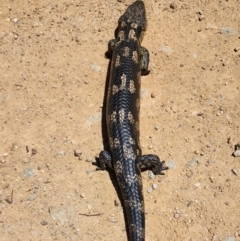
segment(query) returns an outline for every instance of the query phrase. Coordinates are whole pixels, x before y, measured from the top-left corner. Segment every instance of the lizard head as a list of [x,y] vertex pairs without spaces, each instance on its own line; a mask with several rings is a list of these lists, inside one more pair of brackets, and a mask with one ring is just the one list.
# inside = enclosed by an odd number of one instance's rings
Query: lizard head
[[137,35],[139,36],[137,36],[141,41],[142,37],[142,36],[147,27],[147,23],[146,14],[144,3],[144,2],[139,0],[137,1],[136,1],[128,7],[124,14],[119,18],[118,23],[118,30],[123,29],[128,29],[129,32],[130,28],[136,29]]

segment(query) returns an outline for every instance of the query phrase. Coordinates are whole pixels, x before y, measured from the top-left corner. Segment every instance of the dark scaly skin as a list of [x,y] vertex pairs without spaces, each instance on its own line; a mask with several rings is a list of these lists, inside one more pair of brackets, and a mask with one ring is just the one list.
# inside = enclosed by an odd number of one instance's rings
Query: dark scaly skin
[[100,152],[99,161],[100,165],[99,169],[106,169],[106,165],[115,170],[116,175],[122,194],[127,216],[129,241],[145,241],[145,226],[144,203],[142,189],[141,168],[151,168],[155,174],[163,174],[162,171],[168,169],[157,155],[142,155],[139,139],[139,113],[140,91],[140,75],[145,75],[149,73],[148,69],[149,55],[147,50],[140,45],[143,33],[146,29],[146,19],[144,3],[141,1],[137,1],[129,6],[126,11],[119,19],[116,39],[109,42],[109,51],[112,56],[106,110],[108,135],[111,153],[104,151]]

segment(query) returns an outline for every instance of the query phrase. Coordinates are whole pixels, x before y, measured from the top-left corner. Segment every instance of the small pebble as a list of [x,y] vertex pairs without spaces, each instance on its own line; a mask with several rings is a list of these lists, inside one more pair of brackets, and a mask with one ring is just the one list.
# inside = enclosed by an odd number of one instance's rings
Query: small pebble
[[86,170],[86,172],[88,175],[93,171],[90,170]]
[[174,215],[174,218],[178,219],[180,217],[180,213],[176,212]]
[[82,154],[82,150],[80,149],[75,149],[74,152],[74,156],[80,157]]
[[98,72],[102,69],[102,67],[98,65],[94,64],[91,63],[90,66],[91,69]]
[[80,195],[83,199],[84,198],[86,197],[85,193],[81,193]]
[[48,222],[44,220],[39,223],[44,226],[45,226],[49,223]]
[[198,188],[200,188],[201,184],[200,186],[200,183],[195,183],[194,186]]
[[238,52],[240,49],[240,47],[236,47],[235,49],[234,47],[234,52]]
[[240,142],[236,144],[235,148],[236,150],[240,150]]
[[35,175],[34,170],[31,168],[27,168],[25,169],[23,174],[25,178],[31,177],[31,176]]
[[18,18],[14,18],[12,21],[13,23],[17,23],[19,21]]
[[117,221],[118,220],[114,217],[110,217],[112,218],[109,218],[109,221],[113,223],[116,223]]
[[150,170],[148,172],[148,178],[151,179],[155,179],[155,177],[154,173]]
[[170,160],[167,162],[167,166],[170,168],[176,168],[176,165],[174,161],[172,160]]
[[238,172],[236,168],[233,168],[232,171],[234,175],[238,176]]
[[171,10],[172,9],[176,9],[177,8],[177,4],[174,2],[173,1],[170,5]]
[[32,155],[38,154],[37,153],[37,151],[34,147],[32,150]]
[[31,195],[29,199],[31,201],[35,200],[36,196],[35,198],[35,195]]
[[240,150],[236,150],[233,154],[234,157],[240,157]]
[[196,160],[194,158],[188,162],[188,166],[194,166],[196,164]]
[[199,21],[201,21],[205,19],[205,16],[204,15],[200,15],[198,18]]
[[114,206],[118,207],[120,205],[118,201],[116,200],[114,200]]
[[152,193],[153,192],[153,188],[151,187],[150,186],[147,190],[148,193]]
[[151,98],[155,98],[156,97],[154,93],[151,93]]
[[63,156],[64,154],[65,156],[65,151],[61,150],[60,152],[59,150],[59,154]]
[[0,158],[0,161],[2,164],[6,162],[7,161],[3,158]]
[[152,186],[152,187],[155,191],[158,187],[158,186],[155,182]]
[[233,237],[229,237],[223,240],[221,241],[235,241],[235,238]]
[[89,157],[85,160],[88,162],[92,162],[93,158],[94,157]]
[[158,130],[159,128],[158,124],[157,126],[156,124],[154,127],[155,130]]
[[73,145],[77,145],[77,142],[74,140],[72,140],[71,143]]
[[162,46],[160,47],[160,51],[161,51],[166,54],[169,55],[173,52],[172,48],[169,46]]

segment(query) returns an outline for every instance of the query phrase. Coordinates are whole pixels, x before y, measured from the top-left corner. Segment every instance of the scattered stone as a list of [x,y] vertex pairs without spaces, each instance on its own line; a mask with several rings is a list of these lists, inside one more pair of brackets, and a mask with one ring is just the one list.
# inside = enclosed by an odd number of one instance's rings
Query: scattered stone
[[65,156],[65,151],[61,150],[60,152],[59,150],[59,154],[63,156],[64,154]]
[[160,48],[160,52],[161,51],[166,54],[169,55],[171,54],[173,50],[172,49],[170,46],[161,46]]
[[232,155],[235,157],[240,157],[240,142],[236,144],[235,147],[235,151]]
[[236,34],[236,30],[226,27],[224,27],[221,29],[221,33],[223,34],[227,34],[234,35]]
[[36,196],[35,198],[35,195],[30,195],[29,200],[31,201],[35,200]]
[[89,157],[85,160],[88,162],[92,162],[93,161],[93,157]]
[[71,142],[72,145],[77,145],[78,144],[77,141],[73,140]]
[[176,9],[177,8],[177,4],[174,2],[173,1],[170,5],[171,10],[172,9]]
[[235,145],[235,150],[240,150],[240,142]]
[[91,69],[98,72],[102,69],[102,67],[98,65],[94,64],[91,63],[90,66]]
[[[0,158],[0,162],[3,164],[7,161],[3,158]],[[0,155],[0,157],[1,157],[1,156]]]
[[86,197],[85,193],[81,193],[80,195],[83,199],[84,198]]
[[19,21],[18,18],[15,18],[11,21],[15,24]]
[[82,154],[82,150],[80,149],[75,149],[74,152],[74,156],[80,157]]
[[152,187],[155,191],[158,187],[158,186],[155,182],[152,186]]
[[64,222],[67,222],[67,218],[66,211],[62,209],[55,208],[51,208],[53,209],[50,209],[50,215],[52,219],[62,224],[63,226]]
[[196,163],[196,159],[193,158],[193,159],[189,161],[187,165],[190,166],[194,166]]
[[94,115],[89,117],[88,120],[89,122],[94,123],[100,122],[102,116],[100,112],[99,114]]
[[220,241],[235,241],[235,238],[233,237],[229,237],[223,240]]
[[23,174],[25,178],[27,178],[35,175],[35,173],[33,169],[31,168],[27,168],[25,169]]
[[236,47],[235,49],[234,47],[234,52],[238,52],[240,49],[240,47]]
[[32,155],[33,155],[37,154],[37,150],[34,148],[32,148]]
[[238,176],[238,172],[236,168],[234,168],[230,171],[232,171],[234,175]]
[[148,193],[152,193],[153,192],[153,188],[151,187],[150,186],[147,190]]
[[178,219],[179,217],[180,219],[180,214],[181,213],[177,212],[174,214],[174,218]]
[[110,217],[112,218],[109,218],[109,221],[113,223],[116,223],[117,221],[118,220],[114,217]]
[[144,99],[145,98],[148,91],[149,90],[144,89],[142,91],[141,89],[141,93],[140,96],[141,94],[141,99]]
[[227,143],[230,144],[232,143],[232,138],[230,137],[227,138]]
[[236,150],[233,154],[234,157],[240,157],[240,150]]
[[199,183],[195,183],[194,186],[198,188],[200,188],[201,184]]
[[155,130],[158,130],[159,128],[158,124],[157,126],[156,124],[154,127]]
[[172,160],[168,160],[167,165],[168,167],[172,169],[177,167],[176,166],[176,165],[174,161]]
[[151,98],[155,98],[157,96],[153,93],[151,93]]
[[204,15],[200,15],[198,18],[199,21],[201,21],[205,19],[205,16]]
[[45,226],[49,223],[48,222],[44,220],[39,223],[44,226]]
[[155,179],[155,177],[154,173],[150,170],[148,172],[148,178],[151,179]]

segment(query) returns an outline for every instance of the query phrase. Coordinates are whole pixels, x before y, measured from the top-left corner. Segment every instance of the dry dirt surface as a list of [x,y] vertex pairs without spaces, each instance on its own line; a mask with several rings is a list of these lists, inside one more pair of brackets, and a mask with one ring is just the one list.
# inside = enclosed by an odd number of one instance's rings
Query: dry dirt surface
[[[114,174],[110,171],[95,171],[95,167],[92,163],[103,147],[101,125],[104,91],[109,60],[104,57],[108,41],[113,38],[118,18],[133,1],[128,0],[122,1],[112,0],[106,1],[40,0],[0,0],[0,130],[0,241],[48,240],[91,241],[127,240],[123,209],[121,204]],[[141,102],[141,141],[143,153],[155,153],[170,167],[165,176],[153,178],[148,171],[142,172],[146,219],[146,241],[236,241],[240,240],[240,157],[232,157],[235,146],[240,140],[240,2],[236,0],[163,1],[149,0],[145,2],[148,21],[148,28],[142,45],[148,48],[151,55],[150,75],[142,77]],[[79,158],[73,155],[77,148]]]

